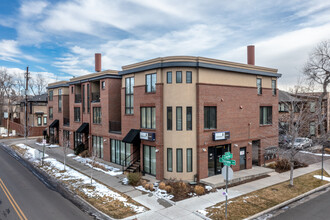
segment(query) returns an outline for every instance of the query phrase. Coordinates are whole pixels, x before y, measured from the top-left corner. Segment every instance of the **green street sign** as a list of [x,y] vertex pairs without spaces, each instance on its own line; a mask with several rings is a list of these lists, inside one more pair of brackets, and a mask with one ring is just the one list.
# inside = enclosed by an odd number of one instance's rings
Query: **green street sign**
[[223,163],[226,166],[236,165],[236,161],[235,160],[231,160],[229,159],[233,158],[233,154],[229,153],[231,152],[226,152],[224,156],[223,154],[223,156],[219,158],[219,162]]

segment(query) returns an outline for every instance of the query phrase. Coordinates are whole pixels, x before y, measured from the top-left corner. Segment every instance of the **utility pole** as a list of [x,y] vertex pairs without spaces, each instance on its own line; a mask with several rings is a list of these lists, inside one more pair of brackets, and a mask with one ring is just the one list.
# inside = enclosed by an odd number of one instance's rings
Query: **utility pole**
[[27,139],[28,131],[28,114],[27,116],[28,111],[27,108],[28,108],[27,104],[28,98],[27,96],[28,92],[28,88],[29,74],[28,69],[29,67],[27,66],[25,78],[26,78],[25,94],[25,130],[24,134],[25,140]]

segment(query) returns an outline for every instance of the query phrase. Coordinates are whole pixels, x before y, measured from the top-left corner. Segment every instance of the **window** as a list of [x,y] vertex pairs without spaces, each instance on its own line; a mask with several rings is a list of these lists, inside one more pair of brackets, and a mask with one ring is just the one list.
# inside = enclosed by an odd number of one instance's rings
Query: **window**
[[91,85],[87,84],[87,111],[89,114],[90,110],[90,86]]
[[74,107],[74,121],[76,122],[80,122],[80,107]]
[[316,108],[316,102],[310,102],[310,112],[313,113],[315,112]]
[[146,77],[146,91],[147,93],[156,92],[156,81],[157,81],[156,77],[157,77],[156,73],[152,74],[147,74]]
[[257,94],[260,95],[262,94],[262,79],[261,78],[257,78]]
[[53,107],[49,107],[49,119],[52,120],[53,118]]
[[62,112],[62,90],[60,89],[58,89],[58,112]]
[[172,130],[172,107],[167,107],[167,130]]
[[288,112],[288,105],[285,103],[280,103],[279,106],[279,112]]
[[192,130],[192,107],[187,107],[186,110],[186,130]]
[[155,129],[156,127],[156,118],[155,107],[141,107],[141,128],[151,129]]
[[38,126],[41,126],[42,124],[42,117],[43,116],[39,115],[37,117],[37,122]]
[[182,71],[177,71],[176,74],[176,83],[182,83]]
[[173,170],[173,155],[172,148],[167,148],[167,170],[168,172],[172,172]]
[[176,107],[176,129],[177,131],[181,131],[182,129],[182,107]]
[[187,172],[192,172],[193,169],[192,164],[192,148],[188,148],[187,151],[187,156],[186,154],[187,158]]
[[101,124],[101,118],[102,114],[101,111],[101,107],[93,107],[93,123],[96,124]]
[[49,93],[49,101],[53,101],[53,90],[50,90]]
[[315,135],[315,122],[310,122],[310,134],[311,136]]
[[71,93],[73,94],[74,89],[72,85],[71,88]]
[[82,94],[82,105],[83,113],[85,113],[85,85],[83,85]]
[[270,106],[262,106],[264,107],[260,107],[260,125],[271,125],[272,123],[272,107]]
[[95,156],[99,158],[103,158],[103,137],[96,136],[92,136],[92,143],[94,156]]
[[78,147],[81,143],[82,145],[82,142],[83,134],[81,133],[74,132],[74,146],[75,150],[77,146]]
[[192,72],[191,71],[187,71],[186,74],[186,83],[192,83]]
[[172,83],[172,72],[170,71],[168,72],[167,73],[167,83],[170,84]]
[[143,148],[143,170],[147,173],[152,175],[156,175],[156,147],[144,145]]
[[276,93],[276,80],[272,80],[272,93],[275,97]]
[[[130,152],[131,145],[123,142],[119,140],[111,139],[111,158],[111,162],[121,165],[128,166],[130,162],[131,158],[130,159],[131,151]],[[125,158],[126,160],[126,165],[125,162]]]
[[183,160],[182,149],[180,148],[176,150],[176,157],[177,165],[176,163],[177,167],[177,172],[183,172]]
[[101,84],[101,88],[104,89],[105,89],[105,81],[102,81]]
[[29,104],[29,109],[31,115],[33,111],[33,105],[31,101]]
[[205,106],[204,109],[204,129],[216,129],[217,127],[217,108],[214,106]]
[[46,125],[47,125],[47,117],[45,115],[43,118],[43,124]]
[[125,114],[134,114],[134,77],[130,77],[125,79]]

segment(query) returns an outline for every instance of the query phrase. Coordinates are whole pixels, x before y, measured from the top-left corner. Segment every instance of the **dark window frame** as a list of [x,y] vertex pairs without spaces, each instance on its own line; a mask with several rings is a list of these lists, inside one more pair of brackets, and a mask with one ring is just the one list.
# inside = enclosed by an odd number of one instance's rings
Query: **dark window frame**
[[[42,116],[41,115],[37,115],[37,124],[38,126],[42,126]],[[40,124],[39,122],[40,119]]]
[[[146,129],[150,129],[155,130],[156,128],[156,107],[152,106],[154,107],[141,107],[140,110],[140,127]],[[150,109],[150,124],[151,126],[149,128],[148,123],[148,109]],[[143,123],[143,113],[142,115],[143,110],[144,108],[144,113],[145,113],[144,117],[145,121]],[[153,122],[153,120],[154,121],[154,125]],[[145,126],[142,125],[144,124]],[[154,117],[154,120],[153,119]]]
[[173,128],[173,111],[172,107],[167,107],[167,130],[172,130]]
[[257,89],[257,93],[258,95],[262,95],[262,79],[261,78],[257,78],[256,81]]
[[80,108],[81,107],[74,107],[74,121],[76,122],[80,122],[81,121]]
[[84,114],[85,112],[85,85],[83,85],[82,88],[82,108]]
[[101,124],[102,122],[102,116],[101,107],[93,107],[93,124]]
[[53,118],[53,107],[49,107],[49,119],[52,120]]
[[[145,92],[148,93],[155,93],[156,91],[157,75],[157,73],[149,73],[151,74],[146,74],[145,77]],[[150,91],[149,88],[148,89],[149,86],[147,85],[150,85]],[[150,76],[150,79],[147,78]],[[154,85],[153,83],[154,81]],[[153,80],[154,79],[156,80]]]
[[[173,172],[173,149],[171,148],[167,148],[167,171],[169,172]],[[171,162],[169,162],[169,155],[171,158]]]
[[[186,71],[186,83],[191,84],[192,82],[192,71]],[[188,77],[188,72],[189,74],[190,77]]]
[[[204,129],[207,130],[212,130],[217,129],[217,106],[204,106]],[[215,122],[215,127],[212,127],[211,122],[212,121],[211,114],[211,110],[215,110],[215,115],[214,113],[215,118],[213,119]]]
[[[129,77],[125,79],[125,114],[128,115],[133,115],[134,113],[134,84],[135,82],[134,77]],[[127,103],[127,97],[129,101],[129,103]]]
[[[177,106],[176,109],[176,131],[182,131],[183,129],[183,117],[182,112],[183,112],[182,110],[182,106]],[[181,111],[180,115],[181,113],[181,118],[178,118],[178,110],[179,110]],[[181,120],[181,127],[179,127],[179,120]]]
[[[176,170],[178,173],[182,173],[183,171],[183,149],[181,148],[177,148],[176,151]],[[179,158],[179,156],[178,152],[181,151],[181,158]],[[181,168],[181,170],[179,170],[179,159],[181,163],[180,162]]]
[[[272,120],[273,122],[272,117],[273,117],[272,110],[272,106],[260,106],[259,119],[259,124],[262,125],[272,125]],[[264,113],[266,110],[266,118],[265,120],[267,121],[264,121]]]
[[[182,71],[176,71],[176,83],[182,83]],[[178,77],[180,74],[180,78]],[[179,79],[180,79],[180,80],[179,81]]]
[[105,87],[105,81],[101,81],[101,87],[104,91]]
[[193,107],[190,106],[186,107],[186,129],[187,131],[191,131],[192,129],[192,108]]
[[87,112],[90,113],[90,84],[87,84]]
[[[167,74],[167,84],[172,84],[172,71],[168,71]],[[170,77],[169,78],[169,76],[170,76]]]
[[[186,151],[186,158],[187,168],[187,172],[193,172],[193,152],[192,148],[187,148]],[[188,150],[189,151],[191,151],[191,157],[189,158]],[[190,161],[190,167],[188,162],[188,161]]]
[[49,101],[53,101],[53,90],[49,90]]
[[272,82],[272,95],[275,96],[276,96],[276,80],[272,80],[271,84]]

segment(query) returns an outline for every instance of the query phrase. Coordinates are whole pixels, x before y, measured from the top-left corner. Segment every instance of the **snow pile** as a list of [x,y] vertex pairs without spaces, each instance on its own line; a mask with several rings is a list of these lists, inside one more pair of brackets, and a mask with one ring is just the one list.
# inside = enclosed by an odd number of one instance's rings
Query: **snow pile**
[[213,188],[210,186],[206,185],[205,188],[207,191],[211,191]]
[[91,185],[91,178],[81,173],[66,166],[66,170],[63,172],[64,164],[52,158],[49,158],[44,161],[50,164],[50,170],[55,177],[63,181],[68,180],[75,180],[74,182],[69,184],[74,188],[79,190],[91,198],[107,198],[108,202],[116,200],[122,202],[124,206],[132,208],[136,213],[141,213],[145,211],[145,207],[132,204],[127,201],[127,199],[118,193],[113,191],[106,186],[95,181],[94,180],[92,184],[93,188],[83,187],[87,185]]
[[52,144],[45,147],[52,148],[57,148],[61,146],[54,144]]
[[[26,150],[23,156],[25,158],[32,160],[37,160],[42,159],[42,152],[36,149],[30,147],[24,144],[16,144],[16,146],[25,150]],[[47,153],[46,155],[45,153],[45,157],[48,157]]]
[[124,185],[128,185],[128,181],[129,182],[127,178],[126,177],[121,180]]
[[66,155],[69,157],[73,157],[77,155],[71,153]]
[[[73,159],[79,162],[84,164],[84,165],[88,166],[93,169],[107,174],[113,176],[121,175],[122,173],[122,172],[119,168],[115,168],[111,166],[95,161],[94,164],[100,166],[104,167],[104,169],[102,169],[98,167],[92,166],[93,162],[94,161],[89,158],[83,158],[79,156],[77,156],[73,158]],[[105,169],[107,170],[104,170]]]
[[171,199],[175,197],[174,196],[167,193],[166,190],[162,190],[157,187],[159,186],[154,186],[155,191],[151,191],[146,189],[142,186],[136,186],[138,187],[134,187],[137,189],[148,193],[152,193],[155,196],[159,198],[171,200]]
[[[323,180],[328,181],[330,182],[330,177],[327,177],[323,176]],[[314,175],[314,178],[321,179],[322,178],[321,175]]]
[[[39,142],[34,143],[40,146],[44,146],[44,144]],[[50,145],[46,143],[45,146],[49,146]]]

